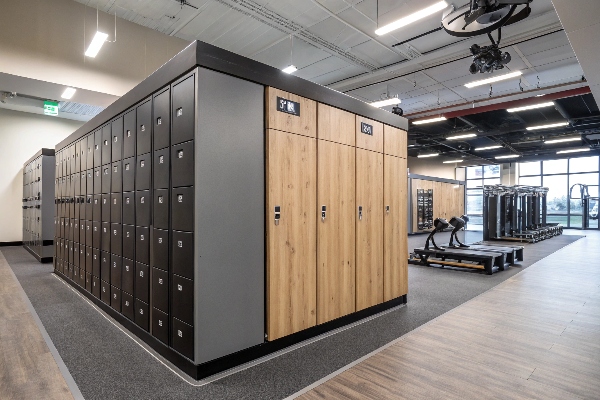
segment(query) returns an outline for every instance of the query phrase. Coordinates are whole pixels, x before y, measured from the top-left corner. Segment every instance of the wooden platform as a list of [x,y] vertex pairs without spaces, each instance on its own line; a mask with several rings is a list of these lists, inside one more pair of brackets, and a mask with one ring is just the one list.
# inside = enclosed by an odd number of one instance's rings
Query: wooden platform
[[600,261],[600,232],[584,232],[588,236],[560,250],[492,289],[400,338],[387,347],[373,353],[354,366],[342,369],[314,388],[298,396],[303,400],[324,399],[481,399],[487,398],[528,399],[597,399],[600,392]]
[[24,293],[1,252],[0,253],[0,399],[72,399],[73,397],[66,382],[45,341],[24,299]]

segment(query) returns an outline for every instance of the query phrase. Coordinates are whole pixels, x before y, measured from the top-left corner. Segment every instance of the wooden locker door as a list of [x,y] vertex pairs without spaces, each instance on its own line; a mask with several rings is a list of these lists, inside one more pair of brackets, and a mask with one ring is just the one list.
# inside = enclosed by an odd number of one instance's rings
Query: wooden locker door
[[[316,194],[316,139],[274,130],[267,130],[267,158],[266,162],[267,180],[267,326],[268,341],[274,340],[316,325],[316,221],[317,217]],[[276,226],[274,212],[276,206],[280,208],[280,218]]]
[[[317,223],[317,323],[320,324],[351,313],[355,311],[355,151],[354,147],[322,140],[318,140],[318,193],[317,208],[319,212]],[[322,206],[326,207],[324,220],[322,214]]]
[[[383,158],[383,154],[357,148],[356,153],[356,201],[355,212],[357,217],[356,222],[356,310],[358,311],[383,302]],[[362,218],[359,217],[360,207],[362,207]]]
[[384,159],[384,302],[407,294],[407,262],[408,256],[407,233],[407,160],[385,154]]

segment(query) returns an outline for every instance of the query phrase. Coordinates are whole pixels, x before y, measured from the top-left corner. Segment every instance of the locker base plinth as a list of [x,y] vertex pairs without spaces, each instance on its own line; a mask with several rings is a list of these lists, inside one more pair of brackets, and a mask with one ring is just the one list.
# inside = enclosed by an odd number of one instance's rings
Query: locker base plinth
[[53,257],[43,257],[38,254],[32,249],[28,246],[27,245],[23,245],[24,248],[32,255],[36,258],[38,262],[43,263],[52,263],[53,261]]
[[173,349],[169,347],[107,304],[103,303],[100,299],[95,297],[83,287],[76,284],[65,275],[54,269],[55,274],[72,287],[77,290],[95,305],[148,345],[154,350],[182,371],[194,379],[200,380],[278,351],[303,341],[352,323],[403,304],[407,303],[407,295],[402,296],[337,319],[270,342],[266,342],[202,364],[196,364]]

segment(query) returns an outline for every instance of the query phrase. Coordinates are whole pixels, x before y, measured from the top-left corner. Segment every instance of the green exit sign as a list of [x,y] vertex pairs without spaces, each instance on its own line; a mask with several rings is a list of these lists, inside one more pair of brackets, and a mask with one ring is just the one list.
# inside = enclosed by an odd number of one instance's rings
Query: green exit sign
[[44,101],[44,113],[45,115],[56,116],[58,115],[58,102],[50,101]]

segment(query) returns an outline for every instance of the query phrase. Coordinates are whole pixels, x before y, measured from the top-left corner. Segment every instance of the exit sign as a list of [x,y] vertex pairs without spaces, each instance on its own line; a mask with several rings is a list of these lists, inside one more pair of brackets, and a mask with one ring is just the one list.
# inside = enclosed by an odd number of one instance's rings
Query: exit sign
[[58,102],[50,101],[44,101],[44,113],[45,115],[56,116],[58,115]]

